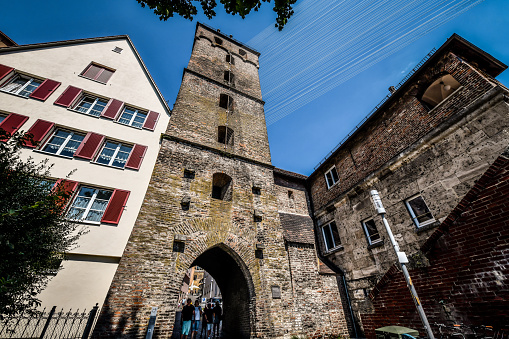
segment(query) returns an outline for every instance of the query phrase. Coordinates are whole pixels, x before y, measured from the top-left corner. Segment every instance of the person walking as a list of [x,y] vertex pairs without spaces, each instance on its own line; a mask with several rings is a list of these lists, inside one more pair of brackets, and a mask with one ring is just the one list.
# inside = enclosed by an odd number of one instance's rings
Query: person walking
[[213,324],[213,311],[209,302],[206,306],[204,313],[204,321],[208,322],[207,323],[207,338],[210,339],[211,332]]
[[215,337],[219,337],[219,332],[220,324],[222,317],[222,309],[219,303],[219,301],[216,301],[216,304],[213,310],[214,318],[213,324],[214,334]]
[[193,306],[192,305],[192,301],[189,297],[189,299],[187,299],[187,304],[183,307],[181,315],[182,321],[181,339],[185,338],[187,339],[188,336],[191,328],[191,324],[194,314],[195,310]]
[[200,328],[200,321],[202,313],[202,309],[200,305],[200,301],[197,299],[194,304],[194,313],[191,332],[192,331],[191,339],[193,339],[197,337],[198,336],[198,332]]

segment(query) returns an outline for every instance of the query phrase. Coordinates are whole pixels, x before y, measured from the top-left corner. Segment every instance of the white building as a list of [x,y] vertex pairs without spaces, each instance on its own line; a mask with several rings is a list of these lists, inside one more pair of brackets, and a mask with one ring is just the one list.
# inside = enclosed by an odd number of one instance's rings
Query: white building
[[170,110],[128,36],[118,36],[45,43],[0,48],[0,127],[10,132],[21,130],[31,132],[40,145],[23,149],[23,155],[39,161],[48,158],[54,165],[50,175],[56,180],[66,177],[72,170],[76,170],[67,180],[67,188],[74,191],[70,206],[71,213],[82,219],[81,223],[89,232],[81,237],[77,247],[69,253],[61,271],[52,280],[40,296],[44,306],[56,305],[60,307],[89,308],[96,303],[102,305],[143,201],[159,149],[160,135],[165,131],[170,115]]

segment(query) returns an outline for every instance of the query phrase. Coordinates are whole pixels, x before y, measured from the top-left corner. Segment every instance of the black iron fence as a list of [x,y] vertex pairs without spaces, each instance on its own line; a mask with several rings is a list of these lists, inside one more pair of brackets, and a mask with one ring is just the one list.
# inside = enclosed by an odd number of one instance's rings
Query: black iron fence
[[89,338],[98,316],[98,304],[89,311],[85,310],[80,312],[79,310],[75,311],[70,310],[66,312],[62,309],[60,312],[56,312],[56,305],[49,311],[45,310],[33,314],[24,314],[6,318],[1,320],[0,325],[0,338],[23,338],[56,339],[70,339],[74,338],[81,339],[87,339]]

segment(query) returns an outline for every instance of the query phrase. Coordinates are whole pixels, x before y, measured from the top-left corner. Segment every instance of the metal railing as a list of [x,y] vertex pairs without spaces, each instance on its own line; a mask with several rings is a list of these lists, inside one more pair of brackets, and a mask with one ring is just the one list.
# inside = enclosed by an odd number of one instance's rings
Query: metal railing
[[38,311],[32,314],[23,314],[5,318],[0,321],[0,338],[17,338],[62,339],[70,339],[74,338],[81,339],[88,339],[97,320],[98,312],[98,303],[90,311],[84,310],[80,312],[79,310],[75,311],[70,310],[65,312],[62,308],[60,312],[56,312],[56,306],[53,306],[51,310]]

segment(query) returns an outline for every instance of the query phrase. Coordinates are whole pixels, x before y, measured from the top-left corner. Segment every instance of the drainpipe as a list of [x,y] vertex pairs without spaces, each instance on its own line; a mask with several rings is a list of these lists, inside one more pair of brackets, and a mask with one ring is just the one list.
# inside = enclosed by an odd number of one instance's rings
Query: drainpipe
[[[337,266],[325,256],[321,252],[319,245],[319,238],[317,232],[318,225],[315,218],[313,217],[312,218],[314,228],[313,231],[315,239],[315,250],[320,260],[325,264],[333,271],[338,275],[342,276],[342,282],[345,289],[346,296],[349,312],[356,339],[358,336],[357,328],[350,299],[344,271],[339,267]],[[306,189],[309,199],[308,199],[310,206],[312,217],[314,214],[314,206],[313,202],[311,198],[310,189],[306,181]]]

